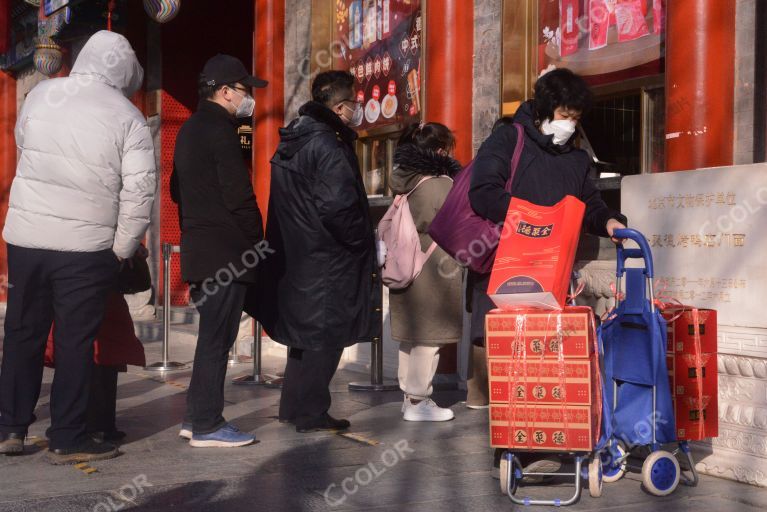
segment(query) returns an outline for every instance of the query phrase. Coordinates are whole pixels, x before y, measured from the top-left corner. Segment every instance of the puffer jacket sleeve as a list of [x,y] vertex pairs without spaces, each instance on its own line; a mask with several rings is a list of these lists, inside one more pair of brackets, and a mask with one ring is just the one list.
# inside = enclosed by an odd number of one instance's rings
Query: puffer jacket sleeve
[[357,170],[353,169],[343,149],[337,145],[328,147],[324,145],[318,152],[316,179],[313,195],[313,200],[322,224],[337,242],[351,250],[365,250],[372,241],[372,229],[362,211],[362,207],[358,193]]
[[[20,112],[18,114],[14,132],[15,140],[17,148],[20,152],[23,147],[24,139],[24,126],[26,122],[27,113],[28,97],[22,105]],[[32,93],[30,91],[30,96]]]
[[113,250],[118,257],[127,258],[133,256],[149,225],[151,212],[156,190],[156,169],[154,148],[150,130],[145,122],[134,121],[125,142],[121,167],[122,187],[119,197],[119,208],[118,221],[114,239]]
[[606,228],[607,222],[611,219],[615,219],[625,225],[628,223],[627,218],[620,213],[608,207],[602,198],[600,192],[596,187],[588,174],[589,164],[587,158],[584,163],[584,177],[581,190],[580,199],[585,203],[586,207],[583,223],[587,231],[591,234],[602,237],[609,237]]
[[496,223],[504,223],[512,195],[504,189],[511,173],[510,164],[516,142],[516,128],[512,126],[505,126],[494,131],[481,146],[473,163],[469,195],[470,204],[475,213]]

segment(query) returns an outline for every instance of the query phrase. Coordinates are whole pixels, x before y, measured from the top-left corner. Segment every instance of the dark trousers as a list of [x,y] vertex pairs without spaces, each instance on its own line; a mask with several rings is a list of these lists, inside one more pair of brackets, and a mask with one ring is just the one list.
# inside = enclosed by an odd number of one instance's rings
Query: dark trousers
[[88,432],[100,432],[109,433],[116,431],[116,405],[118,373],[118,367],[110,366],[94,365],[92,375],[86,422]]
[[226,422],[222,415],[224,404],[224,388],[229,351],[234,343],[238,332],[248,285],[235,282],[224,286],[217,284],[191,285],[190,296],[199,313],[199,331],[194,360],[194,366],[190,385],[187,396],[187,409],[185,423],[192,423],[194,434],[205,434],[214,432],[224,426]]
[[35,419],[34,412],[40,393],[45,349],[51,325],[55,321],[54,331],[56,366],[50,397],[51,425],[48,434],[51,449],[74,447],[86,439],[86,419],[93,361],[93,344],[104,315],[107,293],[115,285],[119,264],[111,249],[92,253],[73,253],[24,248],[8,245],[9,284],[2,366],[0,372],[0,432],[26,434],[29,426]]
[[343,349],[311,350],[305,350],[289,348],[281,397],[279,413],[280,419],[294,422],[297,427],[310,427],[321,421],[330,408],[331,400],[329,385],[336,371],[342,355]]
[[487,293],[490,274],[478,274],[470,270],[468,273],[467,286],[467,302],[468,310],[471,314],[470,333],[470,340],[474,346],[485,347],[485,318],[487,314],[497,307]]

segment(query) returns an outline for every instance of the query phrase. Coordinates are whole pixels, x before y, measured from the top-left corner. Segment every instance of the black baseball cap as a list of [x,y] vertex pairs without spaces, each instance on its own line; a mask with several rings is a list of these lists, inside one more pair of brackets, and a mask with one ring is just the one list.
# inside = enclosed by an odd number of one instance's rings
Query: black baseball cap
[[238,82],[248,87],[263,88],[267,86],[268,82],[251,75],[239,59],[230,55],[218,54],[207,61],[203,69],[200,80],[208,86],[217,86],[233,84]]

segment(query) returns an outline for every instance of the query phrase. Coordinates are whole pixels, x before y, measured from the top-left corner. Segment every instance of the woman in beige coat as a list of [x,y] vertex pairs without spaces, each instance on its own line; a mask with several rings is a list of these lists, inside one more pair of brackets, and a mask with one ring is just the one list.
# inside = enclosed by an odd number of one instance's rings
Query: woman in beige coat
[[[438,364],[440,348],[444,345],[459,342],[462,334],[462,314],[461,305],[462,269],[441,249],[437,247],[425,264],[420,274],[410,286],[401,290],[390,290],[390,305],[392,338],[400,343],[398,372],[400,387],[405,394],[402,412],[406,421],[446,421],[455,418],[452,410],[438,407],[430,397],[432,393],[432,383]],[[391,189],[394,194],[404,194],[413,190],[420,181],[427,178],[407,199],[420,239],[422,251],[427,251],[432,243],[428,230],[433,219],[445,200],[453,184],[452,178],[462,167],[451,155],[456,141],[452,133],[446,126],[436,123],[427,123],[422,125],[415,124],[409,127],[400,139],[394,160],[396,165],[391,176]]]

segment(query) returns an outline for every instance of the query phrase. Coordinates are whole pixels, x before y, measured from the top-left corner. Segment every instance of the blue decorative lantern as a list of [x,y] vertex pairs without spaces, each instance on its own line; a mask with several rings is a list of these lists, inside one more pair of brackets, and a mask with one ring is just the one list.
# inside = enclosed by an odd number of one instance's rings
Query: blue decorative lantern
[[39,43],[36,47],[33,59],[35,68],[41,73],[47,76],[53,76],[61,70],[63,62],[63,55],[61,47],[49,40],[50,41]]
[[159,23],[165,23],[172,20],[177,16],[181,6],[181,0],[145,0],[143,2],[145,10],[149,16]]

